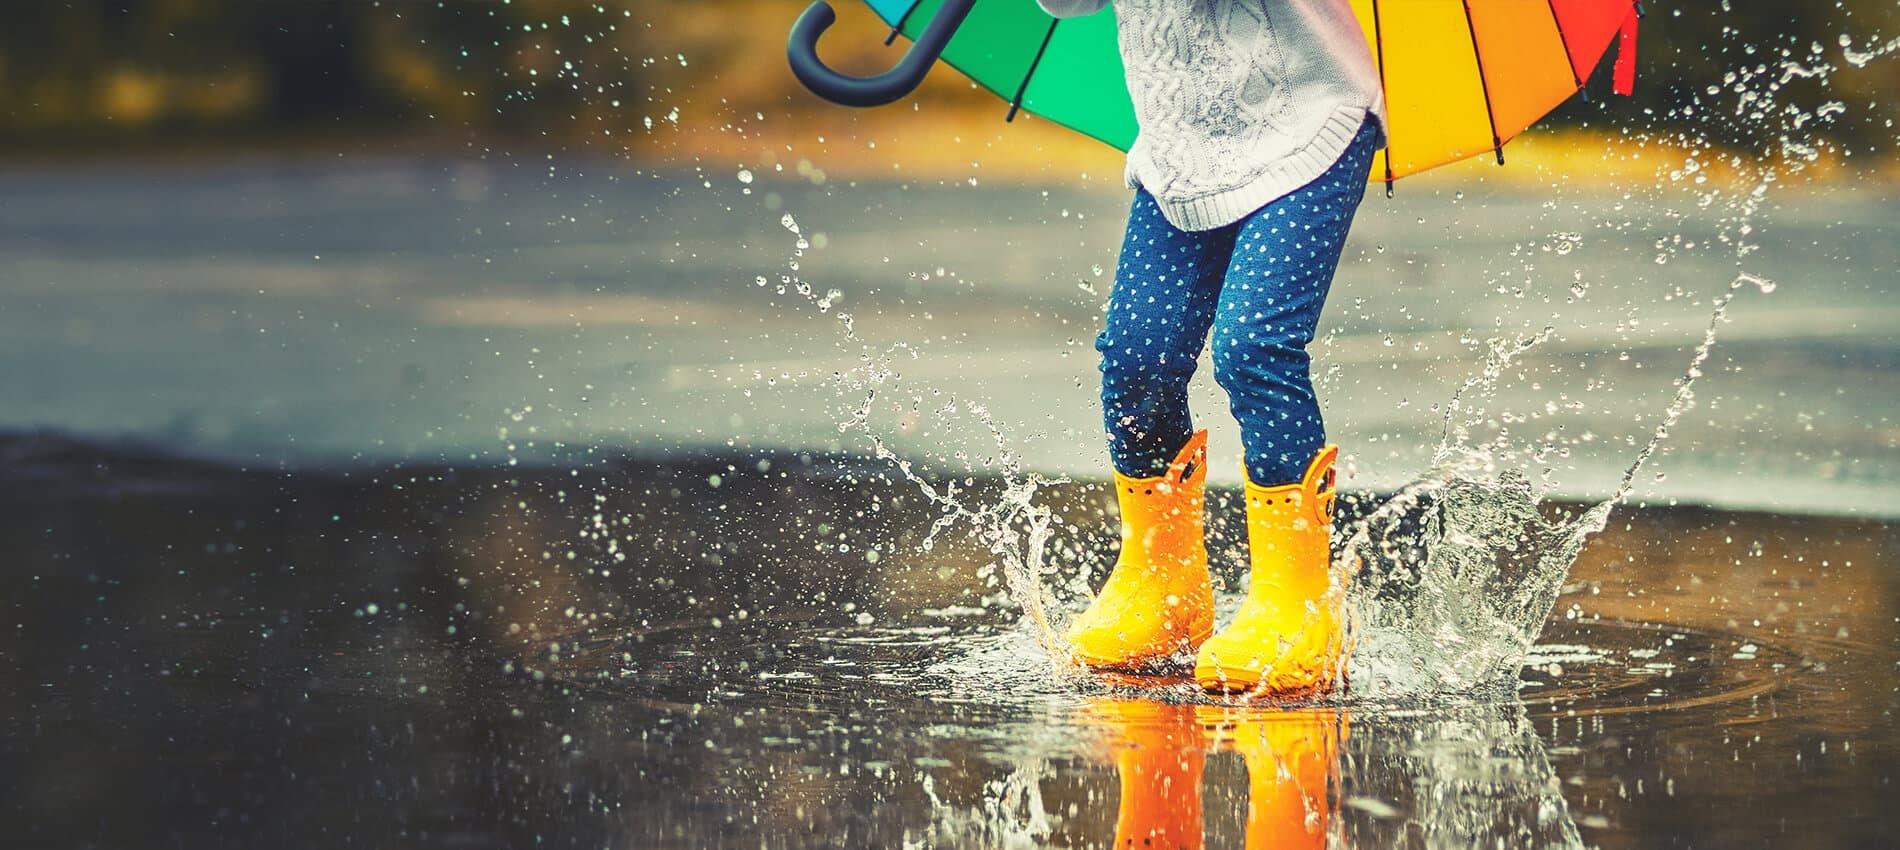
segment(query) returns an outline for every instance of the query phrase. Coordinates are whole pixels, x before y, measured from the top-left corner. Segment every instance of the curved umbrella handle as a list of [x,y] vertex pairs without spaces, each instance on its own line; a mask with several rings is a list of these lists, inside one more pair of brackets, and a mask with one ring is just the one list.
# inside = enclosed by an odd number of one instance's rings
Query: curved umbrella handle
[[809,89],[823,98],[843,105],[865,107],[888,104],[908,95],[919,86],[973,6],[976,0],[943,0],[938,12],[897,65],[886,72],[870,77],[856,77],[840,73],[824,65],[816,53],[817,39],[836,21],[835,11],[823,0],[817,0],[800,15],[791,30],[786,52],[793,74]]

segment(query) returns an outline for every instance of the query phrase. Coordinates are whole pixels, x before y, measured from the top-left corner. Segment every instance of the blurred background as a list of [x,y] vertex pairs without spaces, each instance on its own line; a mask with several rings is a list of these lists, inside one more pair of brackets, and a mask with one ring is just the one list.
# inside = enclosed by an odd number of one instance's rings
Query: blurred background
[[[882,110],[843,110],[804,93],[785,69],[782,40],[799,1],[596,3],[526,0],[433,4],[341,0],[72,2],[24,7],[0,36],[0,350],[0,429],[138,444],[276,468],[446,460],[497,463],[580,450],[668,452],[737,447],[864,453],[881,444],[934,469],[1020,468],[1102,477],[1092,349],[1127,201],[1116,151],[1029,117],[1003,124],[1004,104],[942,67],[915,98]],[[1448,440],[1515,452],[1548,489],[1577,497],[1608,493],[1661,421],[1719,297],[1741,273],[1776,284],[1739,294],[1686,413],[1640,481],[1640,497],[1823,512],[1900,513],[1896,192],[1892,48],[1900,7],[1876,0],[1809,6],[1730,0],[1717,4],[1654,4],[1643,26],[1637,96],[1579,98],[1509,148],[1509,166],[1473,162],[1400,183],[1395,198],[1367,197],[1316,348],[1330,426],[1351,457],[1352,486],[1383,490],[1414,478]],[[845,68],[881,69],[897,52],[868,10],[847,7],[825,46]],[[1221,453],[1239,452],[1217,389],[1200,380],[1195,402]],[[1486,364],[1531,338],[1537,343],[1498,369]]]

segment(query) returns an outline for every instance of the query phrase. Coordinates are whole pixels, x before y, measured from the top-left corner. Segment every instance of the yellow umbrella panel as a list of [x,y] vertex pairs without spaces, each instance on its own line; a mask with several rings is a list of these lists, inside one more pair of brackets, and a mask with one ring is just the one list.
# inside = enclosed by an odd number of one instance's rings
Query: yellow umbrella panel
[[1492,150],[1502,163],[1502,146],[1584,87],[1582,83],[1620,33],[1616,88],[1627,94],[1633,68],[1634,27],[1639,11],[1634,0],[1352,0],[1375,56],[1386,95],[1388,148],[1374,166],[1373,178],[1389,181]]

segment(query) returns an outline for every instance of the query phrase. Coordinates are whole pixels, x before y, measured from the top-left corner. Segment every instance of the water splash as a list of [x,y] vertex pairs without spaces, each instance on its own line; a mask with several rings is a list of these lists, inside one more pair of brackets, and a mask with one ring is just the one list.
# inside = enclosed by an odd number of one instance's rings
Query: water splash
[[[1471,430],[1477,423],[1472,418],[1459,416],[1467,407],[1466,394],[1476,391],[1482,399],[1496,388],[1499,379],[1510,366],[1524,355],[1549,339],[1556,329],[1547,325],[1540,332],[1512,341],[1498,339],[1489,341],[1490,351],[1483,368],[1464,382],[1448,401],[1439,445],[1433,454],[1432,463],[1436,465],[1449,459],[1456,449],[1469,441]],[[1501,449],[1506,443],[1507,432],[1501,430],[1493,442],[1493,447]]]
[[1502,846],[1581,850],[1586,846],[1540,736],[1521,705],[1508,703],[1435,708],[1431,711],[1400,712],[1380,718],[1380,723],[1358,723],[1345,743],[1342,780],[1349,791],[1343,805],[1371,816],[1343,818],[1344,840],[1333,846],[1455,848]]
[[985,781],[974,805],[948,802],[937,792],[935,780],[926,773],[920,784],[935,821],[928,837],[916,843],[906,840],[906,847],[973,846],[1028,850],[1046,846],[1054,828],[1048,806],[1043,799],[1041,778],[1045,767],[1032,759],[1022,759],[1005,776]]
[[1896,37],[1881,43],[1871,44],[1864,50],[1854,48],[1854,39],[1850,35],[1843,33],[1837,38],[1843,57],[1849,64],[1857,68],[1864,67],[1875,59],[1900,50],[1900,37]]
[[1571,516],[1552,517],[1525,473],[1515,465],[1497,461],[1504,435],[1486,446],[1468,446],[1452,422],[1462,408],[1457,400],[1468,390],[1493,386],[1508,364],[1546,338],[1549,330],[1513,343],[1495,343],[1485,368],[1459,390],[1447,412],[1446,435],[1427,473],[1345,530],[1344,556],[1335,569],[1349,577],[1345,597],[1357,649],[1349,662],[1349,680],[1355,697],[1378,699],[1433,693],[1512,689],[1517,672],[1544,627],[1564,580],[1587,540],[1606,526],[1609,514],[1633,492],[1637,477],[1695,401],[1694,391],[1734,296],[1748,288],[1772,293],[1773,282],[1744,272],[1715,300],[1704,334],[1651,435],[1610,497]]
[[833,382],[841,394],[859,399],[836,425],[840,433],[857,433],[868,442],[873,455],[898,473],[940,513],[920,545],[927,552],[935,547],[941,535],[960,527],[997,560],[979,570],[979,579],[1001,578],[1010,598],[1034,625],[1038,639],[1059,674],[1071,672],[1052,613],[1056,609],[1046,584],[1052,571],[1047,554],[1056,518],[1052,510],[1035,499],[1047,485],[1066,483],[1066,478],[1050,478],[1024,470],[1016,453],[1010,448],[1006,429],[984,404],[973,400],[949,401],[934,411],[941,418],[964,414],[986,429],[997,451],[992,463],[1002,489],[993,496],[978,496],[974,478],[945,478],[940,483],[918,471],[914,463],[892,450],[873,420],[878,397],[900,381],[899,358],[918,359],[922,352],[905,342],[880,350],[859,338],[850,312],[834,307],[844,294],[834,289],[821,296],[799,276],[800,261],[810,246],[794,216],[786,212],[780,223],[796,240],[776,291],[797,294],[822,314],[829,314],[839,327],[839,344],[852,349],[859,365],[833,374]]

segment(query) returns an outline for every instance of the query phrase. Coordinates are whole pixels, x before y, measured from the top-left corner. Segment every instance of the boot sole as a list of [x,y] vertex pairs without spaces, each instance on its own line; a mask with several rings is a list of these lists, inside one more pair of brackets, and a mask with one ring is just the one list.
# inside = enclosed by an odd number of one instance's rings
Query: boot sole
[[1170,662],[1179,657],[1195,653],[1203,643],[1212,637],[1214,631],[1211,627],[1206,632],[1181,642],[1175,651],[1164,654],[1131,658],[1119,658],[1111,659],[1099,658],[1071,649],[1070,655],[1073,660],[1094,671],[1126,673],[1151,673],[1158,669],[1164,671],[1178,666]]
[[[1260,686],[1261,678],[1257,673],[1251,680],[1241,680],[1228,675],[1212,674],[1205,675],[1197,670],[1194,677],[1198,686],[1205,692],[1216,694],[1230,695],[1254,692]],[[1343,682],[1316,684],[1289,689],[1264,691],[1259,695],[1282,699],[1309,699],[1324,696],[1336,691]]]

